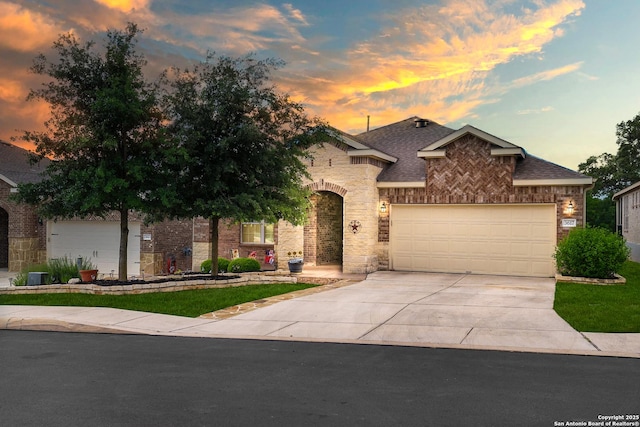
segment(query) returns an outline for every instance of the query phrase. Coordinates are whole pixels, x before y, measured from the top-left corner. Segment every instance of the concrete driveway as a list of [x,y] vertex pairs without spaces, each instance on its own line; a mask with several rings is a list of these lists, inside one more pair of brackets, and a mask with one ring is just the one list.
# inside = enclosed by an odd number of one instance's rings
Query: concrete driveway
[[583,352],[597,350],[584,336],[573,329],[553,311],[555,279],[541,278],[425,273],[375,272],[360,283],[279,303],[198,328],[203,333],[237,336],[252,336],[335,341],[418,344],[487,348],[540,349]]
[[223,320],[215,314],[192,318],[99,307],[49,307],[0,305],[0,329],[49,330],[84,332],[132,333],[179,336],[246,338],[403,345],[605,355],[640,357],[640,334],[578,333],[553,311],[555,280],[550,278],[534,278],[454,274],[378,272],[368,275],[364,281],[324,291],[320,288],[305,295],[271,304],[258,302],[247,305],[261,307]]

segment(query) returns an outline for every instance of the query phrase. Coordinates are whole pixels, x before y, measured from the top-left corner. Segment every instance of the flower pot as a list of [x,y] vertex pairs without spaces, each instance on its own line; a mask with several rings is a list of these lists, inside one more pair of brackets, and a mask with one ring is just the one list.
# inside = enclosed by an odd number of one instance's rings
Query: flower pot
[[97,276],[98,270],[80,270],[79,272],[83,283],[87,283],[96,280]]
[[288,265],[290,273],[301,273],[303,268],[304,263],[302,259],[293,259],[288,261]]

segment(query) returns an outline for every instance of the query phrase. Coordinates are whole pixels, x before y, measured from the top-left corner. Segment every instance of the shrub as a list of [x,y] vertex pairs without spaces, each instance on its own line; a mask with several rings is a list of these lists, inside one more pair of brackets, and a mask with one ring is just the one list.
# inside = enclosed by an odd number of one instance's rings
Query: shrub
[[[49,272],[47,264],[32,264],[22,269],[16,276],[13,281],[14,286],[26,286],[28,282],[28,273],[33,272]],[[46,284],[51,284],[52,276],[49,274],[46,280]]]
[[563,275],[594,278],[612,278],[620,269],[629,256],[629,249],[626,245],[624,239],[616,234],[601,228],[576,228],[570,232],[568,236],[559,243],[554,254],[558,270]]
[[212,268],[212,261],[211,259],[207,259],[201,263],[201,272],[208,273],[210,273]]
[[236,273],[247,272],[260,271],[260,263],[256,259],[250,258],[236,258],[229,263],[228,270],[230,272]]
[[[218,261],[218,272],[224,272],[228,271],[228,267],[230,262],[231,261],[227,259],[219,256]],[[204,261],[201,264],[201,272],[210,273],[212,268],[212,261],[213,260],[209,259]]]
[[230,260],[225,258],[219,257],[218,260],[218,268],[219,272],[227,272],[229,267],[230,261]]
[[93,270],[98,268],[87,258],[82,258],[81,264],[79,269],[76,261],[65,256],[64,258],[52,259],[46,264],[36,264],[28,266],[18,273],[13,283],[17,286],[27,285],[29,272],[48,272],[47,284],[56,283],[67,283],[72,278],[80,278],[79,270]]

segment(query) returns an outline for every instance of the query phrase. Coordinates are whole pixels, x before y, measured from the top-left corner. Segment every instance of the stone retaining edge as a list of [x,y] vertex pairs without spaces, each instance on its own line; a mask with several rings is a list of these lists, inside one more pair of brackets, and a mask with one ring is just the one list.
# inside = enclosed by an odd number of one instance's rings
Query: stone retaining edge
[[614,279],[603,279],[580,277],[564,276],[560,274],[555,275],[556,282],[577,283],[581,284],[604,285],[613,285],[626,284],[626,279],[620,275],[616,274]]
[[[302,278],[288,275],[245,273],[238,278],[223,280],[211,280],[207,279],[164,282],[114,286],[103,286],[92,284],[67,284],[24,286],[15,286],[7,288],[0,288],[0,295],[13,294],[41,294],[64,293],[78,293],[100,295],[114,295],[137,294],[161,292],[171,292],[187,290],[217,288],[275,283],[297,283]],[[313,278],[304,278],[302,282],[320,284]]]

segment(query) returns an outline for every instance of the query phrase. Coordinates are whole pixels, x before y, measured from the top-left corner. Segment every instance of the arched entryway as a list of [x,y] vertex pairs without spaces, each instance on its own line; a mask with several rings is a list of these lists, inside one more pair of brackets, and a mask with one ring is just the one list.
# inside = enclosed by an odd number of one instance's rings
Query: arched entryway
[[342,265],[343,257],[343,196],[329,191],[317,191],[311,198],[312,206],[308,221],[304,228],[304,254],[305,262],[317,265]]
[[6,210],[0,208],[0,268],[4,269],[8,268],[9,250],[9,241],[8,237],[9,229],[9,216]]

